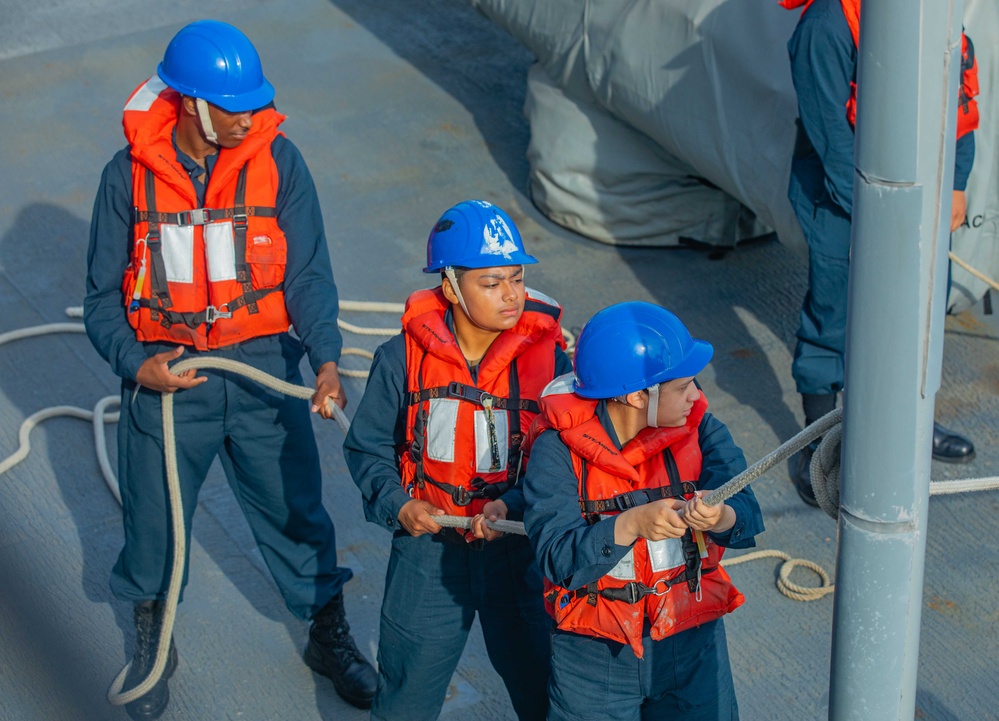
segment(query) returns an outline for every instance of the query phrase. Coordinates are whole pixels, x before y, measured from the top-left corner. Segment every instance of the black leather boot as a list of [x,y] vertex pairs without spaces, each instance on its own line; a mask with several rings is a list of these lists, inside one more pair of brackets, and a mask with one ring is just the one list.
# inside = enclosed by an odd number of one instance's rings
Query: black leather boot
[[[814,507],[819,507],[813,491],[810,474],[810,466],[811,460],[821,440],[819,437],[795,454],[789,460],[789,472],[791,479],[800,498],[807,504]],[[835,393],[827,394],[802,394],[802,402],[806,427],[836,408],[837,398]]]
[[350,630],[345,614],[342,593],[338,593],[314,616],[304,657],[306,664],[314,671],[331,679],[338,694],[349,703],[361,709],[371,708],[377,684],[377,675],[373,667],[360,652],[350,634]]
[[[145,680],[154,665],[165,604],[161,601],[144,601],[135,604],[134,617],[136,628],[135,650],[129,671],[124,682],[123,690],[130,690]],[[160,679],[147,694],[125,706],[128,716],[137,721],[157,720],[165,711],[169,701],[168,679],[173,675],[178,663],[178,655],[172,638],[166,667]]]
[[974,446],[971,440],[956,433],[939,424],[934,422],[932,445],[932,456],[934,460],[952,463],[966,463],[971,461],[975,456]]
[[818,447],[819,439],[810,443],[791,457],[790,462],[791,466],[790,470],[793,483],[800,498],[807,504],[814,507],[820,507],[814,494],[810,474],[810,464],[813,456]]

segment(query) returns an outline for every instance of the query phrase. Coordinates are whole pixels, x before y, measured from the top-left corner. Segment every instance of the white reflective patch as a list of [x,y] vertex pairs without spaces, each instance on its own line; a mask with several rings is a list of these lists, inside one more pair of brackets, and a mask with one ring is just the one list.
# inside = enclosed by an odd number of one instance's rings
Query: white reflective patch
[[684,564],[681,540],[674,538],[657,541],[646,541],[652,572],[658,572],[676,568]]
[[209,279],[211,281],[224,281],[236,279],[235,257],[233,227],[230,221],[218,223],[210,223],[204,226],[204,237]]
[[626,581],[636,580],[634,559],[633,550],[629,550],[627,554],[621,559],[607,575],[619,580]]
[[460,401],[456,399],[430,399],[427,423],[427,457],[434,460],[453,463],[455,445],[457,416]]
[[145,82],[133,95],[128,101],[124,109],[126,111],[147,111],[151,106],[161,92],[168,87],[156,74]]
[[565,394],[573,393],[573,384],[575,380],[575,374],[570,372],[557,377],[547,384],[541,393],[541,397],[545,397],[550,395]]
[[486,255],[502,256],[505,260],[511,260],[511,254],[519,250],[517,245],[514,241],[511,230],[502,217],[496,215],[485,223],[483,227],[483,243],[479,253]]
[[190,226],[160,225],[161,243],[161,252],[168,281],[178,283],[193,283],[193,258],[194,228]]
[[554,307],[561,308],[561,305],[555,300],[549,296],[534,289],[527,287],[529,288],[525,288],[526,294],[529,299],[535,300]]
[[499,468],[493,468],[486,411],[475,410],[474,415],[475,441],[476,453],[476,472],[485,473],[503,471],[507,469],[509,437],[508,432],[508,416],[506,410],[493,410],[492,414],[494,422],[497,448],[499,455]]

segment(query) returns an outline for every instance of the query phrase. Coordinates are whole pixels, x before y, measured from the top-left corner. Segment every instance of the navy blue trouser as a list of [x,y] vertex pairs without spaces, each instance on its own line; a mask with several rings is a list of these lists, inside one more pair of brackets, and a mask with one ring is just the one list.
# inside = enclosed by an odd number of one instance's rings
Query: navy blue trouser
[[[209,381],[173,396],[180,482],[189,549],[191,523],[201,486],[214,459],[218,457],[268,567],[292,613],[303,619],[311,618],[352,576],[350,569],[337,567],[334,528],[321,500],[321,470],[307,402],[273,392],[246,378],[210,369],[198,372]],[[133,601],[163,598],[168,585],[173,545],[165,469],[160,394],[125,381],[122,391],[118,470],[123,505],[125,544],[112,573],[111,588],[117,598]],[[240,361],[295,384],[303,383],[298,364],[303,354],[299,343],[285,333],[256,339],[205,354]],[[192,351],[181,358],[198,356]]]
[[655,642],[648,635],[643,639],[644,657],[639,660],[627,645],[604,639],[556,630],[552,639],[552,665],[549,692],[551,702],[547,721],[738,721],[739,716],[729,660],[723,621],[719,619]]
[[457,666],[477,611],[490,661],[503,680],[520,720],[546,718],[551,622],[544,608],[542,578],[527,537],[508,535],[486,544],[478,551],[467,544],[442,541],[439,535],[413,537],[401,530],[393,538],[381,614],[378,654],[378,687],[371,713],[371,719],[416,721],[437,719],[450,681]]
[[832,394],[842,390],[844,379],[844,364],[851,223],[850,216],[829,200],[815,204],[800,196],[791,201],[809,247],[808,289],[802,306],[800,327],[797,333],[798,341],[794,353],[792,372],[799,394]]

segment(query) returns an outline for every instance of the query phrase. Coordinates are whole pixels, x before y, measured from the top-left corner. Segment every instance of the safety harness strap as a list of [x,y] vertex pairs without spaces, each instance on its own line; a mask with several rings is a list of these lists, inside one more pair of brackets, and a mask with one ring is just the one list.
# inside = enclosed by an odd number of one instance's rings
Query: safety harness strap
[[407,393],[407,405],[415,405],[428,400],[446,398],[454,398],[464,400],[482,406],[487,398],[491,398],[493,409],[539,413],[540,409],[536,401],[517,397],[505,398],[491,395],[480,389],[453,380],[448,385],[421,389]]
[[[157,311],[162,308],[169,308],[172,304],[169,294],[165,264],[162,253],[162,248],[158,222],[150,221],[147,232],[146,243],[150,257],[150,271],[151,297],[156,301],[151,314],[152,321],[158,320]],[[147,206],[151,209],[155,209],[155,175],[147,168],[145,174],[145,186]]]

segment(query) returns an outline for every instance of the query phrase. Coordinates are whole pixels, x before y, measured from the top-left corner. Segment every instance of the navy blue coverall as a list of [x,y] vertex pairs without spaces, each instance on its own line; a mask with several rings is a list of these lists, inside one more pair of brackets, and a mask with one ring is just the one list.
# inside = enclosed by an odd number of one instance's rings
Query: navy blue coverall
[[[803,304],[792,370],[799,394],[830,395],[843,388],[848,276],[854,169],[854,130],[847,120],[846,105],[851,93],[850,83],[856,81],[857,49],[839,0],[817,0],[804,13],[788,44],[793,82],[797,95],[799,115],[797,139],[792,164],[788,195],[809,247],[808,289]],[[975,155],[974,133],[967,133],[957,141],[954,190],[965,190]]]
[[[208,380],[195,388],[175,392],[175,420],[179,470],[188,542],[199,490],[214,459],[218,457],[266,563],[290,610],[303,620],[313,617],[353,575],[350,569],[337,566],[334,526],[322,505],[320,464],[307,402],[272,392],[244,378],[213,370],[201,370]],[[172,550],[163,447],[160,394],[135,384],[140,365],[151,355],[176,347],[170,344],[139,342],[127,321],[121,286],[132,243],[131,157],[127,147],[117,153],[104,170],[94,206],[90,238],[84,320],[92,344],[121,379],[121,418],[118,428],[118,474],[123,504],[125,544],[112,573],[111,588],[118,599],[135,601],[163,598],[168,584]],[[297,147],[279,134],[270,147],[278,170],[277,219],[288,240],[284,293],[286,306],[299,338],[286,333],[260,337],[205,353],[243,362],[294,384],[303,384],[299,364],[306,351],[314,372],[327,362],[339,360],[342,341],[337,325],[338,302],[317,195],[310,173]],[[178,161],[189,174],[201,205],[217,155],[206,156],[206,171],[176,147]],[[188,348],[183,357],[198,357],[198,351]]]
[[[668,719],[678,721],[736,721],[738,712],[722,618],[657,641],[651,639],[647,622],[643,640],[644,658],[639,660],[628,646],[611,640],[555,630],[552,640],[549,721],[573,721],[598,718],[613,721]],[[534,441],[523,485],[526,506],[524,522],[542,572],[551,581],[572,591],[606,576],[633,547],[614,543],[616,515],[589,525],[580,512],[578,485],[569,450],[555,430],[547,430]],[[746,469],[746,460],[724,424],[707,412],[698,427],[702,461],[699,489],[714,490]],[[718,545],[729,548],[754,548],[754,537],[764,531],[762,515],[753,491],[747,487],[726,501],[736,514],[736,523],[727,532],[709,534]],[[596,415],[619,451],[622,447],[606,410],[606,401],[599,402]]]
[[[542,579],[527,538],[511,534],[483,544],[469,544],[450,529],[413,538],[398,522],[399,510],[412,498],[403,490],[396,450],[405,443],[407,414],[405,338],[400,335],[381,345],[376,352],[364,396],[358,406],[343,447],[349,471],[362,492],[365,518],[394,533],[381,614],[378,656],[378,689],[371,713],[372,719],[417,721],[437,719],[477,611],[489,658],[504,682],[517,715],[521,720],[545,718],[551,621],[544,608]],[[524,496],[519,484],[502,495],[510,520],[521,520],[524,512]],[[571,362],[559,347],[555,351],[555,376],[571,371]],[[445,317],[452,331],[451,313]]]

